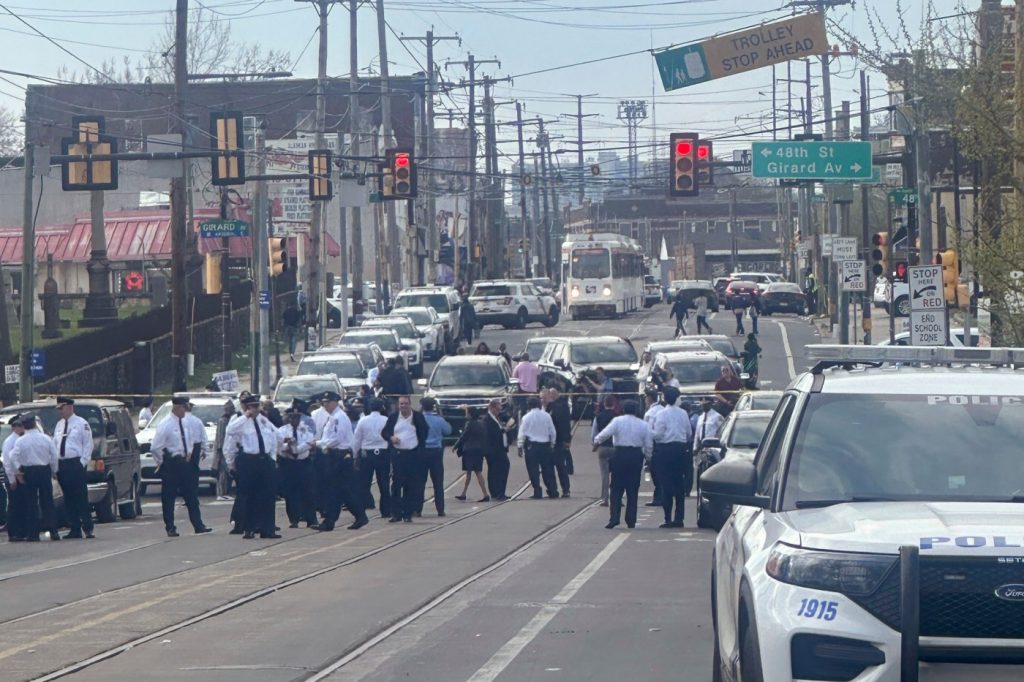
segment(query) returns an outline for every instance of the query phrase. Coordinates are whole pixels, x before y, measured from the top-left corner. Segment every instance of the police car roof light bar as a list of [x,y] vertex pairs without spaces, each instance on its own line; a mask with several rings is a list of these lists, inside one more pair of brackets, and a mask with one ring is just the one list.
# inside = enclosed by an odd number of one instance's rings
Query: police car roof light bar
[[807,346],[808,359],[819,361],[813,372],[817,372],[824,368],[856,364],[904,363],[920,363],[934,365],[959,364],[984,364],[1000,366],[1015,365],[1024,365],[1024,348],[984,348],[962,347],[900,346],[864,346],[819,344]]

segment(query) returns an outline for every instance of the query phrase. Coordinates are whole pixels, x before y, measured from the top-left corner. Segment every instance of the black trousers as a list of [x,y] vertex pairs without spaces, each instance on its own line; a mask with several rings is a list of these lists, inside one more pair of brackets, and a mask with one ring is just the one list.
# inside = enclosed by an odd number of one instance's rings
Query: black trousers
[[556,444],[552,450],[552,462],[560,486],[563,493],[570,493],[570,459],[569,448],[562,444]]
[[275,512],[277,492],[275,462],[268,455],[250,454],[241,454],[236,460],[239,496],[244,502],[239,506],[243,531],[269,536],[274,534],[276,529]]
[[664,469],[664,465],[663,461],[666,455],[666,449],[663,443],[655,443],[652,458],[649,466],[649,470],[653,487],[652,503],[657,505],[662,503],[664,493],[663,488],[662,473]]
[[14,489],[8,489],[7,519],[6,520],[8,539],[26,539],[28,530],[26,524],[27,516],[24,502],[26,487],[22,484],[18,484]]
[[417,486],[417,482],[422,483],[425,477],[420,474],[422,463],[417,449],[402,450],[392,449],[392,481],[391,518],[411,518],[413,514],[422,504],[424,490],[423,485]]
[[[418,490],[425,490],[427,476],[429,476],[433,489],[434,497],[434,505],[438,514],[443,513],[445,509],[444,496],[445,496],[444,483],[443,448],[423,448],[420,453],[421,463],[420,471],[423,475],[422,485],[418,484]],[[420,498],[418,510],[421,514],[424,503],[425,492]],[[508,460],[506,455],[506,476],[507,474]],[[492,489],[491,494],[495,494]]]
[[323,481],[325,498],[324,519],[321,526],[327,529],[333,529],[339,518],[342,506],[346,507],[356,521],[366,518],[359,490],[355,461],[350,450],[331,450],[324,454],[325,471],[326,475]]
[[534,495],[540,495],[542,491],[541,486],[541,479],[549,496],[557,496],[557,490],[553,460],[553,451],[550,443],[532,443],[528,442],[526,446],[525,463],[530,481],[534,491]]
[[635,527],[637,516],[638,496],[642,473],[644,457],[641,447],[621,447],[617,446],[610,462],[610,522],[619,523],[621,519],[623,492],[626,496],[626,502],[625,521],[630,528]]
[[33,540],[38,539],[40,532],[49,531],[56,536],[58,532],[53,496],[52,479],[52,471],[48,465],[22,467],[24,482],[17,487],[21,490],[21,499],[20,503],[23,516],[24,537]]
[[161,481],[161,498],[163,518],[166,530],[175,529],[174,510],[175,502],[178,496],[182,497],[186,506],[191,524],[196,531],[204,527],[199,508],[198,495],[198,480],[195,467],[190,462],[186,462],[183,457],[165,457],[160,467]]
[[692,491],[695,479],[693,457],[693,442],[688,442],[684,444],[683,451],[684,460],[683,465],[683,492],[684,496],[689,496]]
[[[91,533],[94,527],[89,502],[85,467],[79,459],[75,458],[60,459],[57,477],[63,493],[65,509],[72,533],[79,533],[83,530]],[[50,489],[52,499],[52,485]]]
[[304,459],[294,459],[282,457],[278,461],[278,468],[282,484],[285,501],[286,513],[290,523],[296,524],[303,520],[308,524],[317,524],[317,519],[312,490],[313,484],[313,467],[312,462],[308,457]]
[[507,450],[502,450],[485,454],[485,459],[487,463],[487,482],[488,490],[492,498],[502,498],[506,497],[508,477],[510,470],[510,459],[509,461]]
[[363,509],[374,509],[375,503],[372,488],[374,478],[376,478],[380,502],[379,509],[383,517],[389,517],[391,513],[391,452],[389,448],[377,450],[363,450],[360,462],[360,486]]
[[[665,522],[682,522],[684,518],[685,485],[684,474],[687,457],[686,442],[672,442],[670,443],[656,443],[654,447],[654,455],[652,461],[652,472],[657,471],[658,480],[661,486],[661,495],[660,500],[664,513]],[[689,459],[692,472],[692,449]]]

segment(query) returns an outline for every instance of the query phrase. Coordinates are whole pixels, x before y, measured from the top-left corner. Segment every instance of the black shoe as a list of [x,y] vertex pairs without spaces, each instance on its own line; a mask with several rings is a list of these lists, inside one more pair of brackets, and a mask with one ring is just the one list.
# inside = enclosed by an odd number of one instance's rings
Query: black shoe
[[319,530],[320,530],[320,524],[314,523],[307,523],[306,528],[306,529]]
[[82,539],[84,537],[80,531],[76,532],[72,531],[65,535],[63,539]]
[[85,531],[85,538],[88,539],[95,539],[95,534],[91,531]]
[[440,517],[445,517],[446,515],[445,511],[443,510],[441,510],[437,512],[437,516]]
[[561,496],[563,498],[569,498],[570,496],[570,492],[568,491],[564,491]]
[[458,495],[460,496],[455,496],[454,500],[455,499],[461,501],[466,501],[466,499],[467,499],[465,495]]
[[283,537],[279,534],[275,532],[268,534],[260,534],[260,539],[280,539]]
[[255,539],[255,533],[254,533],[250,531],[247,531],[243,533],[243,539],[249,540],[250,539]]
[[490,496],[485,496],[479,500],[478,499],[478,503],[490,502],[491,500]]
[[213,530],[212,528],[204,526],[198,529],[195,529],[195,534],[203,534],[212,532]]
[[652,501],[645,504],[646,507],[659,507],[663,505],[660,501],[656,501],[652,500]]
[[408,517],[403,517],[403,521],[406,523],[412,523],[412,517],[410,516],[406,516]]
[[619,523],[614,521],[610,521],[605,527],[607,529],[612,529],[616,528],[619,524]]
[[666,522],[660,525],[659,524],[659,528],[665,529],[668,528],[673,528],[676,526],[671,522]]
[[234,527],[230,532],[229,530],[229,535],[240,535],[244,534],[242,529],[238,527]]
[[166,530],[167,536],[172,538],[177,537],[179,537],[179,533],[174,528]]
[[685,527],[684,525],[684,521],[682,520],[678,520],[680,521],[676,521],[672,522],[671,527],[676,528],[681,528]]
[[320,532],[330,532],[334,530],[334,525],[332,524],[321,523],[317,528]]
[[390,518],[389,523],[397,523],[402,521],[402,517],[396,516],[394,516]]
[[291,523],[289,524],[289,528],[293,529],[297,529],[299,526],[299,525],[296,521],[295,523]]
[[368,518],[364,518],[357,520],[348,527],[349,530],[357,530],[367,525],[369,522]]
[[627,526],[628,528],[633,529],[635,528],[635,523],[633,524],[627,524]]

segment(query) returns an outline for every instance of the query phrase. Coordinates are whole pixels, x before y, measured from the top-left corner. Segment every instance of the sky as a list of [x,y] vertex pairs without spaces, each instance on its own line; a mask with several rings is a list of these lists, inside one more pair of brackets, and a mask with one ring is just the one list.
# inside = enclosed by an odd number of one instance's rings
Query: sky
[[[575,120],[564,115],[576,113],[576,94],[594,95],[584,100],[585,113],[599,114],[585,121],[588,154],[601,148],[614,149],[625,146],[626,129],[616,118],[617,103],[623,99],[647,99],[649,116],[638,133],[642,145],[667,138],[671,131],[694,131],[719,141],[717,155],[731,148],[749,148],[750,140],[771,138],[760,131],[771,126],[772,69],[766,68],[667,93],[656,79],[649,48],[698,42],[710,36],[782,18],[793,12],[782,0],[385,0],[391,74],[400,75],[424,70],[425,56],[422,43],[398,41],[396,35],[421,36],[432,27],[436,35],[459,35],[462,42],[441,42],[434,52],[443,76],[454,81],[466,75],[461,67],[446,62],[464,60],[468,54],[501,62],[480,66],[479,74],[513,79],[496,86],[499,121],[515,118],[514,99],[524,102],[526,116],[547,120],[554,148],[576,149],[558,138],[576,135]],[[53,77],[63,64],[81,70],[124,55],[142,59],[162,32],[175,0],[0,0],[0,68]],[[310,3],[285,0],[191,0],[190,7],[203,6],[231,23],[234,38],[291,53],[295,76],[316,77],[316,11]],[[889,27],[896,24],[895,0],[860,0],[831,10],[828,17],[853,35],[869,40],[867,12],[876,12]],[[348,10],[336,5],[329,16],[329,74],[341,76],[348,72]],[[866,66],[854,56],[833,60],[833,108],[843,99],[857,100],[859,70]],[[358,11],[361,66],[376,68],[378,47],[373,4],[365,2]],[[6,75],[0,82],[0,106],[21,110],[26,79]],[[909,28],[915,32],[925,11],[925,0],[903,0]],[[466,92],[456,91],[443,98],[439,110],[466,111]],[[960,0],[931,0],[935,14],[957,13]],[[882,78],[876,74],[871,85],[875,106],[881,102]],[[640,54],[566,68],[554,68],[633,52]],[[820,69],[814,64],[814,97],[820,107]],[[499,140],[511,140],[513,128],[504,128]],[[833,30],[829,41],[848,47]],[[777,82],[781,102],[788,84]],[[515,145],[505,144],[502,150],[511,156]],[[978,0],[968,0],[968,8],[975,9]],[[785,66],[775,76],[785,78]]]

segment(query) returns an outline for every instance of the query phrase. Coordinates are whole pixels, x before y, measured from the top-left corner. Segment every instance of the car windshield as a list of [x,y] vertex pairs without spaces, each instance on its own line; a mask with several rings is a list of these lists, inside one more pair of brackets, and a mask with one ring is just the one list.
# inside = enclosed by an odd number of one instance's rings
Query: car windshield
[[450,364],[437,366],[429,384],[431,388],[474,386],[499,387],[505,385],[506,381],[504,376],[499,367],[493,364],[469,365],[459,365]]
[[755,393],[750,397],[749,409],[754,410],[769,410],[774,411],[781,400],[782,395],[760,395]]
[[451,311],[448,301],[448,297],[444,294],[408,293],[402,293],[395,302],[399,305],[405,307],[432,307],[439,313],[446,313]]
[[802,418],[790,458],[784,500],[785,509],[859,498],[942,501],[1008,501],[1024,499],[1024,456],[1019,445],[1024,439],[1024,396],[812,394]]
[[767,428],[770,418],[769,416],[759,417],[743,418],[738,418],[732,427],[729,436],[727,445],[730,447],[737,447],[753,449],[758,446]]
[[401,314],[411,319],[414,324],[419,325],[428,325],[432,323],[432,318],[427,310],[414,310],[410,311],[402,311]]
[[364,323],[364,328],[389,328],[395,330],[398,334],[400,338],[415,338],[417,333],[413,325],[405,321],[393,319],[386,319],[381,321],[372,320]]
[[333,374],[339,378],[361,378],[365,376],[363,366],[357,358],[352,357],[320,358],[314,357],[304,357],[296,369],[296,374],[317,375]]
[[[194,405],[191,411],[193,415],[200,419],[205,424],[215,424],[220,418],[224,411],[223,407],[223,403],[219,404],[206,404]],[[152,419],[147,426],[147,428],[155,428],[171,414],[171,409],[172,403],[169,400],[161,405],[159,409],[155,412]]]
[[531,340],[527,342],[525,347],[524,352],[528,354],[531,360],[535,361],[539,359],[543,353],[549,341],[545,338],[540,340]]
[[728,357],[737,357],[738,354],[730,339],[724,338],[721,339],[704,339],[712,348],[712,349],[725,355]]
[[598,344],[593,343],[581,344],[572,344],[571,349],[571,362],[576,364],[591,365],[599,365],[603,363],[631,363],[636,362],[637,358],[635,351],[632,346],[623,341]]
[[721,369],[724,365],[720,361],[708,360],[706,361],[680,361],[667,363],[674,376],[681,384],[702,383],[716,383],[721,376]]
[[282,382],[275,393],[274,402],[289,402],[296,398],[303,399],[329,391],[338,391],[337,382],[330,378],[322,379],[305,379]]
[[398,343],[393,333],[389,330],[381,329],[382,330],[363,329],[346,332],[340,339],[342,343],[361,345],[376,343],[383,351],[399,351]]
[[475,287],[472,292],[471,297],[505,297],[513,295],[512,287],[508,285],[481,285]]
[[572,251],[571,262],[571,276],[580,279],[595,279],[608,278],[610,274],[610,260],[608,250],[603,248],[594,248],[590,249],[577,249]]

